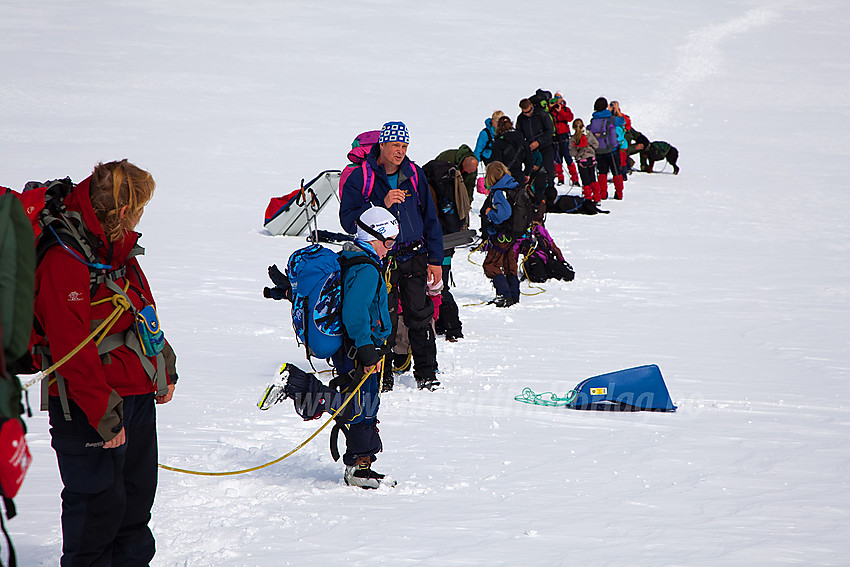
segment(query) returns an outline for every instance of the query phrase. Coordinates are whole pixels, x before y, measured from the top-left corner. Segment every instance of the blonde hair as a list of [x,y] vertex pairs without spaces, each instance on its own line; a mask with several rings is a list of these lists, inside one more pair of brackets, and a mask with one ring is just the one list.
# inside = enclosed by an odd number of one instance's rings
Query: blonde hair
[[494,111],[491,117],[491,122],[495,128],[495,126],[499,120],[502,116],[505,116],[504,112],[500,110],[495,110],[497,111]]
[[581,139],[585,132],[585,127],[583,122],[580,118],[576,118],[572,124],[573,129],[575,133],[573,136],[573,141],[576,146],[580,143]]
[[486,166],[485,175],[485,184],[487,187],[491,187],[506,175],[511,175],[509,170],[501,161],[494,161]]
[[110,242],[119,241],[138,224],[145,206],[152,198],[155,187],[155,183],[150,173],[125,160],[97,164],[93,171],[89,188],[89,195],[94,212]]

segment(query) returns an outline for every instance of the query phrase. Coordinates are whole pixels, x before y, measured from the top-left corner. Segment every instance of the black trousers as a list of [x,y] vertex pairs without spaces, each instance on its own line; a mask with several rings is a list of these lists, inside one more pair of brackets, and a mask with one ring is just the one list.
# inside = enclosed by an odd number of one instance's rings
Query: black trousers
[[408,335],[413,357],[415,377],[425,379],[434,377],[436,366],[436,349],[435,336],[431,323],[434,312],[433,302],[426,292],[427,278],[427,261],[424,253],[420,253],[399,263],[395,258],[391,262],[389,268],[391,289],[388,294],[388,305],[393,325],[388,344],[395,344],[398,327],[398,307],[400,299],[404,321],[408,329]]
[[157,442],[154,398],[152,394],[125,397],[123,403],[126,443],[114,449],[103,449],[103,438],[88,424],[85,414],[73,401],[69,401],[72,421],[65,421],[59,398],[51,396],[49,403],[50,432],[64,488],[61,493],[62,503],[63,554],[60,563],[61,567],[80,566],[147,566],[155,553],[154,538],[148,526],[157,485]]
[[542,158],[542,167],[546,170],[544,179],[547,187],[554,187],[555,169],[555,148],[554,143],[546,146],[539,146],[538,149]]
[[[449,284],[451,273],[451,265],[443,263],[442,272],[443,288],[441,294],[441,301],[439,309],[439,317],[436,322],[436,328],[441,334],[445,334],[447,338],[457,338],[462,336],[462,324],[459,318],[459,308],[450,290]],[[450,251],[446,251],[446,255],[455,254],[453,249]]]
[[612,176],[620,175],[619,159],[620,161],[619,150],[608,153],[596,154],[596,162],[597,170],[599,175],[606,175],[610,172]]

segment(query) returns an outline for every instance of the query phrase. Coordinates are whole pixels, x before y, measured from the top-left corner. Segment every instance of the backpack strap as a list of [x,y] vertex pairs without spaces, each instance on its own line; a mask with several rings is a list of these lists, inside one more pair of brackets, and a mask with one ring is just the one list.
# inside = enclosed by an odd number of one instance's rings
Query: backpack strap
[[[17,567],[17,562],[16,553],[2,516],[4,515],[0,512],[0,526],[5,537],[7,544],[8,554],[7,558],[8,562],[8,567]],[[7,518],[11,519],[17,514],[14,502],[3,494],[3,502],[5,506],[5,514]],[[0,565],[2,565],[2,561],[0,561]]]
[[363,176],[363,182],[362,193],[365,201],[369,201],[374,185],[374,181],[375,175],[371,167],[368,162],[368,158],[361,163],[361,168]]
[[[368,162],[368,158],[362,162],[361,167],[363,178],[363,183],[362,194],[365,201],[369,202],[375,181],[375,174]],[[418,188],[419,182],[419,177],[417,167],[414,162],[410,161],[413,172],[413,176],[408,179],[412,179],[414,192],[417,198],[417,204],[421,206],[421,201]]]

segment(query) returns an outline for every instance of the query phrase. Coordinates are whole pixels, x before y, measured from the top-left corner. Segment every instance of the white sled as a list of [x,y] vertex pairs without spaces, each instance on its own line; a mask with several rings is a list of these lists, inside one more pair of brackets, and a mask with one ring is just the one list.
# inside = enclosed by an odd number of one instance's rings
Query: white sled
[[339,200],[338,191],[341,171],[337,170],[328,170],[322,172],[306,184],[302,183],[303,187],[286,196],[272,199],[266,212],[264,226],[267,231],[273,235],[300,236],[306,232],[311,222],[332,197]]

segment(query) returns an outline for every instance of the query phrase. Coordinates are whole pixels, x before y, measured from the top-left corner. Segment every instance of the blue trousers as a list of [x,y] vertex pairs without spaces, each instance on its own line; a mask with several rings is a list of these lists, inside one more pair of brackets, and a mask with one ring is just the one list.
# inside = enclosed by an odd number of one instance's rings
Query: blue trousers
[[[361,389],[360,394],[354,397],[344,412],[347,419],[347,431],[344,432],[346,441],[346,450],[342,457],[343,463],[352,467],[359,458],[369,456],[372,462],[376,460],[376,453],[382,452],[382,444],[377,427],[377,414],[380,402],[379,392],[380,388],[379,381],[380,373],[376,373],[368,378]],[[346,357],[341,349],[331,358],[339,375],[344,375],[351,372],[354,377],[348,386],[354,388],[362,378],[362,369],[358,367],[354,373],[354,361]]]
[[69,401],[72,421],[65,421],[58,397],[50,397],[49,405],[50,432],[64,488],[62,492],[62,516],[63,554],[60,563],[61,567],[82,566],[102,567],[147,566],[155,554],[154,538],[148,526],[157,484],[157,444],[154,393],[136,396],[128,396],[123,399],[125,443],[116,449],[103,449],[103,439],[88,423],[85,415],[73,401]]

